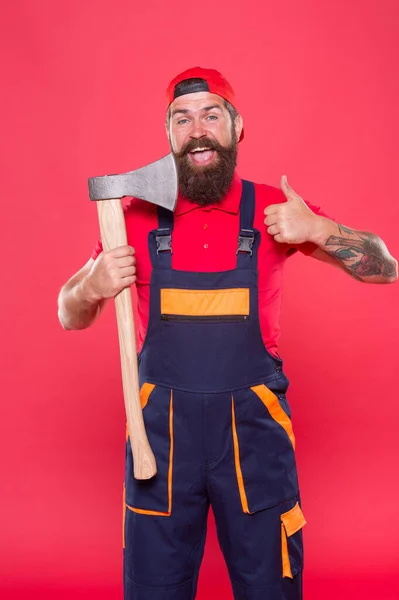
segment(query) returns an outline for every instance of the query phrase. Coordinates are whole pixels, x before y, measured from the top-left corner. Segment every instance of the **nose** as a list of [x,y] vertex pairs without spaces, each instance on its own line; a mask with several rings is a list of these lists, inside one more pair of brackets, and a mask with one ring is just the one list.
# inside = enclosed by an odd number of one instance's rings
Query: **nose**
[[193,121],[190,133],[190,137],[193,139],[199,139],[207,135],[207,131],[203,124],[200,120],[197,120]]

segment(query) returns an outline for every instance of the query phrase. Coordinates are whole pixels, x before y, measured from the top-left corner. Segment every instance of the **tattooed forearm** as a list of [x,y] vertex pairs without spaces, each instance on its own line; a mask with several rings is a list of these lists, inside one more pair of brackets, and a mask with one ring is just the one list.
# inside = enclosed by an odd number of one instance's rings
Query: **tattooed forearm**
[[375,276],[386,278],[396,277],[397,271],[397,264],[388,251],[383,241],[377,236],[371,233],[353,230],[341,225],[337,225],[337,235],[330,235],[323,245],[323,250],[340,262],[350,271],[353,276],[359,279]]

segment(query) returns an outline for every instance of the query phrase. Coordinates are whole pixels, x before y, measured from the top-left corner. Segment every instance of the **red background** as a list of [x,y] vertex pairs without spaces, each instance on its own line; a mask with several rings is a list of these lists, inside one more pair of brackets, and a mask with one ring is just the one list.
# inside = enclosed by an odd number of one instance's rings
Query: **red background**
[[[1,477],[0,597],[4,599],[35,598],[121,598],[121,516],[125,429],[114,312],[111,307],[91,330],[65,333],[57,322],[56,299],[61,286],[88,258],[98,235],[96,209],[87,196],[87,177],[134,169],[169,152],[164,131],[164,91],[171,77],[196,64],[221,69],[236,90],[247,133],[240,150],[240,173],[247,178],[276,185],[284,172],[299,193],[347,225],[381,234],[393,254],[399,256],[397,175],[399,126],[398,107],[399,10],[396,0],[309,1],[193,3],[115,0],[18,1],[2,6],[2,129],[1,314],[2,326],[0,451]],[[281,350],[291,382],[291,397],[306,526],[306,600],[399,598],[397,425],[399,413],[395,381],[398,358],[398,286],[368,286],[357,283],[341,272],[298,255],[289,262],[283,310]],[[198,596],[199,600],[232,598],[211,520]]]

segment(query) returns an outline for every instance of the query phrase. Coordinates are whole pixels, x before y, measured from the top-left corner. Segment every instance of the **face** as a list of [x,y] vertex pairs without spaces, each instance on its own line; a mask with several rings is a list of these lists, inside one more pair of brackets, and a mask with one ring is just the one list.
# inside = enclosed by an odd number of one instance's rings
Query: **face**
[[205,92],[187,94],[176,99],[170,106],[170,119],[167,129],[171,149],[175,157],[179,175],[180,188],[184,196],[193,201],[203,205],[220,201],[228,190],[233,179],[237,155],[237,141],[241,135],[242,121],[239,115],[233,124],[223,99],[219,96]]

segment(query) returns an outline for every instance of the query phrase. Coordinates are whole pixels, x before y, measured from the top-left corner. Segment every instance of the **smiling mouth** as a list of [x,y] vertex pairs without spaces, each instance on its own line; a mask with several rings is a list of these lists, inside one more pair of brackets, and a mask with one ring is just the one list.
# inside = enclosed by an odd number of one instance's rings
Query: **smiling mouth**
[[214,149],[206,148],[198,148],[188,153],[192,162],[198,165],[205,165],[211,162],[216,152]]

